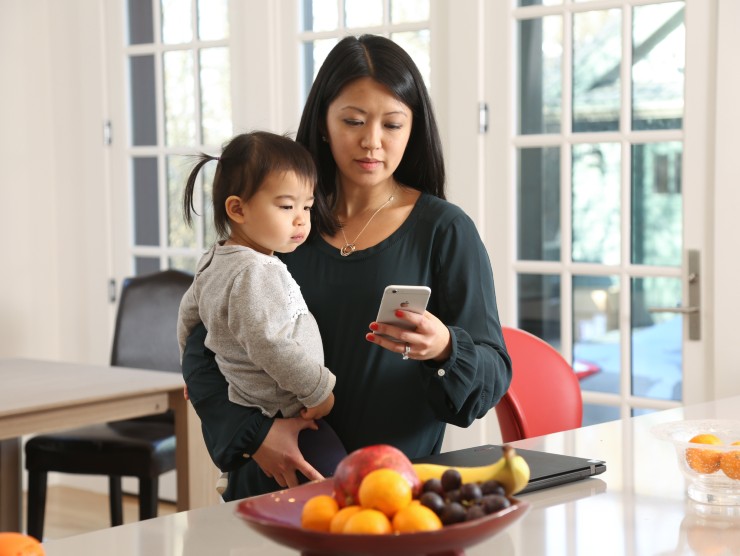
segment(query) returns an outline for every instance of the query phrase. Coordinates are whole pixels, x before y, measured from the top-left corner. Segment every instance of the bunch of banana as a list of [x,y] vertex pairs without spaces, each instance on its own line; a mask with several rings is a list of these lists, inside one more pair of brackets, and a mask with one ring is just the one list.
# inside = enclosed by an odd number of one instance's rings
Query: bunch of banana
[[413,467],[422,483],[433,478],[439,479],[446,470],[453,468],[460,473],[463,483],[477,482],[481,483],[491,480],[496,480],[502,484],[507,496],[515,494],[525,488],[529,481],[530,475],[530,469],[525,459],[516,453],[515,449],[508,445],[503,445],[503,456],[493,464],[475,467],[453,467],[435,464],[417,463]]

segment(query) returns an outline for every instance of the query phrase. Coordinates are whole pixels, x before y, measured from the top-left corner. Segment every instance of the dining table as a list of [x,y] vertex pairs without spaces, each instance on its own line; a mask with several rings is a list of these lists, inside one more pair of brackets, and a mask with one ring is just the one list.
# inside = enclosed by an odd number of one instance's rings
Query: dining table
[[[713,401],[646,413],[626,419],[612,421],[511,443],[513,447],[606,461],[606,471],[596,476],[520,495],[529,505],[529,511],[508,527],[464,551],[468,555],[572,556],[577,555],[721,555],[740,554],[740,506],[725,506],[697,503],[687,497],[685,479],[679,468],[674,445],[655,436],[655,427],[662,423],[701,419],[740,420],[740,395]],[[237,511],[240,501],[233,501],[43,543],[47,556],[75,556],[100,553],[109,556],[263,555],[268,556],[295,555],[297,551],[272,541],[248,527]]]
[[177,487],[177,511],[183,511],[212,505],[220,499],[213,487],[218,473],[208,455],[202,436],[200,422],[191,404],[184,399],[182,374],[178,373],[93,364],[19,358],[0,358],[0,531],[23,531],[22,500],[22,436],[141,416],[173,410],[175,420]]

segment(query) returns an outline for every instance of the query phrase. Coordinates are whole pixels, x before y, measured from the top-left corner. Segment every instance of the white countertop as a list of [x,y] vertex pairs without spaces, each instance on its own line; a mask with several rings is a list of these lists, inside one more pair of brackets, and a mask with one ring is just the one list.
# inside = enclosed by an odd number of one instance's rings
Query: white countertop
[[[596,477],[523,495],[532,507],[528,514],[503,532],[466,551],[469,556],[492,555],[631,555],[740,554],[740,507],[719,508],[700,505],[686,499],[684,479],[678,468],[673,445],[654,438],[649,429],[657,423],[677,420],[707,418],[740,419],[740,396],[690,407],[658,412],[624,421],[616,421],[515,443],[516,447],[604,460],[607,464],[606,472]],[[278,545],[252,531],[235,515],[236,501],[50,542],[44,545],[48,556],[76,556],[92,554],[143,556],[195,555],[199,556],[296,555],[296,551]]]

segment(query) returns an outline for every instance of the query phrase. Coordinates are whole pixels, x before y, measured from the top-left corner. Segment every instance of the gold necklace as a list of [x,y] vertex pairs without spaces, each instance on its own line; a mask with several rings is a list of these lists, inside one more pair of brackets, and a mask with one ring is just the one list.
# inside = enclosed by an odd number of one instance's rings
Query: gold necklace
[[376,210],[352,242],[348,241],[345,233],[343,227],[340,227],[345,243],[339,250],[342,257],[347,257],[356,251],[356,243],[361,234],[362,234],[376,215],[390,203],[394,200],[394,196],[392,193],[387,201]]

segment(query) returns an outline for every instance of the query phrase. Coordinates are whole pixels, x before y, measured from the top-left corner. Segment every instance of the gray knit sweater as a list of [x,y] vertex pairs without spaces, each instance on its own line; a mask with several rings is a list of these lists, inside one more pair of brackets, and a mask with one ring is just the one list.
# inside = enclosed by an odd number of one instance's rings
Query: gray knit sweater
[[179,312],[178,333],[181,356],[187,339],[194,326],[202,321],[208,331],[205,345],[216,354],[216,360],[229,385],[229,399],[235,403],[260,408],[265,415],[272,417],[279,413],[286,417],[294,416],[304,407],[313,407],[322,402],[333,390],[336,378],[324,365],[323,347],[318,327],[301,294],[300,289],[283,262],[276,257],[259,253],[247,247],[215,244],[199,261],[193,283],[182,299]]

